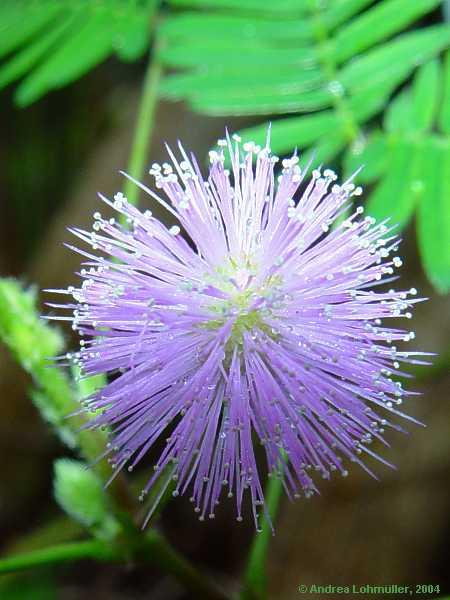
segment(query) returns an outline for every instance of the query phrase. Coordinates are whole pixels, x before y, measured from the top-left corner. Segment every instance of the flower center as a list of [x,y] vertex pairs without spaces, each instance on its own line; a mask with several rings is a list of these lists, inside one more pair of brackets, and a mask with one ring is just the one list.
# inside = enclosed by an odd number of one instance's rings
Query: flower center
[[236,345],[242,346],[245,332],[257,329],[271,335],[270,329],[264,322],[264,317],[270,314],[277,295],[277,286],[280,282],[278,278],[270,278],[257,288],[254,284],[256,273],[256,265],[252,264],[250,260],[246,260],[244,264],[239,265],[232,258],[226,267],[217,268],[217,276],[209,279],[209,283],[227,294],[229,298],[219,300],[210,308],[218,317],[201,324],[206,329],[218,329],[224,326],[229,319],[235,319],[232,328],[226,347],[226,353]]

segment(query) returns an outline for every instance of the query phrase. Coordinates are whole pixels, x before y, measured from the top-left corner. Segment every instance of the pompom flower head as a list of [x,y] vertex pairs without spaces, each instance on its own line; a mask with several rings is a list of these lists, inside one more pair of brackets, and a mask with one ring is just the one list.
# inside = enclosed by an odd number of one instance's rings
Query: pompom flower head
[[361,206],[352,212],[353,197],[362,193],[350,180],[339,186],[332,170],[313,170],[308,182],[296,156],[281,161],[270,153],[269,140],[264,148],[227,136],[210,155],[209,177],[204,180],[194,156],[188,156],[180,144],[178,160],[168,148],[172,164],[154,164],[150,170],[160,194],[134,181],[168,211],[173,224],[167,227],[148,211],[140,212],[119,192],[112,201],[101,198],[116,209],[129,224],[124,226],[95,214],[92,234],[74,228],[72,232],[93,248],[95,254],[79,250],[87,259],[80,287],[64,290],[74,297],[72,327],[83,337],[80,351],[71,356],[85,375],[108,373],[109,383],[86,400],[86,409],[93,412],[89,427],[108,427],[112,438],[107,450],[115,474],[126,465],[130,471],[159,442],[161,452],[142,494],[142,499],[161,475],[175,482],[174,496],[188,492],[200,519],[213,518],[222,493],[235,498],[238,520],[242,520],[243,496],[249,495],[256,525],[261,508],[265,510],[261,459],[256,458],[256,446],[262,446],[268,474],[282,477],[288,495],[309,497],[316,492],[316,477],[329,478],[332,471],[347,475],[346,463],[351,460],[370,472],[363,460],[366,455],[380,459],[369,446],[376,438],[382,442],[385,428],[402,429],[391,421],[392,415],[406,416],[397,408],[408,393],[393,376],[403,361],[420,362],[395,344],[413,339],[415,334],[381,324],[389,317],[410,319],[416,289],[398,292],[377,287],[389,281],[402,260],[394,255],[399,242],[387,224],[362,215]]

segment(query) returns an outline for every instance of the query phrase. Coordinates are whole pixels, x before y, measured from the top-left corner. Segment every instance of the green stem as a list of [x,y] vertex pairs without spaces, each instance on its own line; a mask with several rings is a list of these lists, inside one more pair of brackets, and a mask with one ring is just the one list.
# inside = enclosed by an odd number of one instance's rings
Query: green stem
[[[269,544],[272,534],[272,525],[264,514],[262,519],[261,528],[261,532],[255,537],[250,551],[246,570],[244,575],[243,588],[240,596],[240,600],[261,600],[267,597],[267,578],[266,567]],[[266,496],[267,508],[272,523],[275,521],[282,492],[282,479],[277,474],[273,473],[268,483]]]
[[203,575],[190,563],[168,544],[158,532],[151,530],[147,535],[134,537],[131,547],[129,538],[121,545],[107,541],[92,539],[61,544],[46,548],[32,551],[0,560],[0,574],[12,573],[41,566],[52,565],[88,559],[99,561],[124,561],[134,557],[148,562],[160,568],[177,579],[196,598],[204,600],[227,600],[227,596],[211,581]]
[[[127,173],[137,179],[141,178],[143,173],[151,140],[153,130],[155,110],[157,105],[159,80],[161,76],[161,66],[154,51],[153,57],[149,62],[144,80],[141,100],[135,128],[130,157],[127,170]],[[132,205],[136,205],[138,200],[139,189],[132,181],[126,180],[124,187],[124,194]]]
[[99,560],[114,560],[120,557],[115,547],[111,544],[107,544],[101,540],[89,540],[87,541],[79,541],[56,545],[50,547],[32,551],[0,560],[0,574],[10,573],[40,566],[59,564],[76,560],[89,558]]

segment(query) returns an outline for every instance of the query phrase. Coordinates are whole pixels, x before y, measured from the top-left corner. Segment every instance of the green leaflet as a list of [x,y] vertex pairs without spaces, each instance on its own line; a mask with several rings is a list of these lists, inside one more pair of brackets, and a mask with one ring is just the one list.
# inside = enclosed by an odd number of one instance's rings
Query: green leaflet
[[239,91],[234,94],[228,91],[226,94],[209,91],[207,87],[201,92],[193,94],[191,101],[193,109],[199,112],[212,115],[251,115],[299,112],[312,112],[329,106],[332,95],[329,90],[314,90],[301,93],[290,93],[278,94],[274,92],[261,92],[256,86],[250,90],[250,94],[246,96]]
[[333,160],[342,150],[345,146],[347,141],[344,131],[335,130],[333,136],[326,134],[320,137],[309,150],[303,153],[302,154],[303,148],[299,146],[300,158],[300,165],[305,168],[311,160],[311,169],[323,164],[327,164]]
[[174,7],[203,8],[226,9],[230,9],[237,12],[248,13],[256,12],[265,15],[276,15],[283,13],[294,14],[300,16],[308,12],[308,7],[307,3],[299,3],[298,0],[279,0],[276,4],[266,3],[262,4],[260,0],[246,0],[245,3],[240,0],[170,0],[170,5]]
[[382,81],[378,79],[374,80],[371,85],[367,86],[363,89],[359,90],[349,98],[347,103],[348,109],[358,123],[363,123],[373,116],[381,111],[385,106],[392,91],[398,83],[398,77],[391,77]]
[[223,66],[208,73],[199,71],[183,73],[166,77],[163,81],[160,88],[162,95],[174,99],[181,99],[186,92],[193,98],[202,97],[202,91],[206,90],[208,94],[225,95],[229,94],[233,95],[252,96],[261,93],[269,93],[283,95],[313,90],[325,85],[326,81],[320,69],[314,67],[293,72],[291,68],[286,66],[269,68],[265,68],[265,76],[262,80],[259,70],[241,65]]
[[410,90],[406,89],[399,93],[391,102],[387,108],[384,116],[383,125],[384,129],[388,132],[407,132],[413,130],[412,111],[412,104]]
[[357,140],[347,151],[344,158],[344,169],[346,176],[349,176],[362,166],[363,168],[358,175],[358,182],[363,183],[370,183],[379,178],[387,169],[389,165],[388,144],[385,136],[381,131],[376,131],[367,139],[361,140]]
[[305,0],[305,2],[298,2],[298,0],[279,0],[275,3],[262,3],[258,0],[247,0],[243,3],[239,0],[170,0],[170,5],[178,8],[223,10],[225,14],[232,13],[238,15],[251,15],[254,21],[260,20],[266,17],[281,19],[285,18],[302,17],[302,20],[321,9],[323,10],[326,24],[329,29],[333,28],[349,19],[372,2],[372,0],[329,0],[319,3],[315,0]]
[[147,0],[137,4],[133,3],[129,3],[126,15],[119,12],[115,20],[114,31],[112,42],[114,49],[118,57],[125,62],[133,62],[140,58],[148,48],[150,40],[150,26],[156,15],[158,4],[158,0]]
[[450,142],[448,138],[444,140],[432,137],[425,142],[422,158],[422,173],[423,189],[422,200],[418,208],[417,223],[417,232],[420,252],[424,268],[435,287],[444,294],[450,289]]
[[174,42],[190,45],[200,39],[204,42],[210,43],[218,38],[232,40],[239,45],[248,40],[263,40],[268,44],[272,44],[289,41],[291,43],[310,41],[314,35],[313,25],[309,20],[299,19],[277,19],[275,28],[273,19],[257,19],[254,14],[250,16],[231,13],[218,14],[214,12],[208,13],[190,11],[180,14],[175,14],[161,24],[159,32],[169,45]]
[[289,65],[298,69],[313,67],[318,62],[315,50],[309,46],[285,47],[271,47],[266,45],[260,40],[244,40],[238,45],[232,40],[225,38],[208,41],[197,37],[190,45],[164,45],[159,53],[159,57],[166,66],[173,67],[196,67],[216,69],[221,64],[239,65],[249,67],[275,67]]
[[421,67],[417,72],[412,86],[411,95],[411,120],[416,131],[427,131],[432,127],[436,118],[440,97],[440,70],[439,61],[433,60]]
[[423,151],[421,144],[411,145],[410,141],[392,135],[387,141],[385,152],[388,165],[385,176],[370,197],[366,207],[367,214],[374,217],[378,220],[390,219],[389,224],[396,224],[400,227],[405,226],[411,217],[417,203],[423,195],[424,187],[420,175],[420,170]]
[[371,0],[340,0],[325,2],[318,2],[315,0],[308,0],[308,4],[311,8],[312,12],[316,14],[320,13],[320,17],[324,24],[326,30],[330,30],[346,22],[367,6],[371,4]]
[[4,56],[20,47],[20,46],[34,37],[42,29],[56,18],[60,13],[60,7],[53,1],[43,0],[39,3],[28,0],[10,0],[1,5],[0,10],[0,57]]
[[340,73],[340,82],[354,92],[367,86],[367,82],[376,79],[381,80],[394,75],[404,80],[417,64],[425,62],[450,45],[450,25],[440,25],[401,35],[396,40],[368,52],[357,58],[347,65]]
[[[311,169],[325,162],[330,161],[341,152],[346,143],[346,136],[344,130],[339,128],[332,113],[329,111],[301,118],[289,118],[273,122],[271,126],[271,136],[270,145],[273,152],[282,155],[297,147],[300,158],[300,165],[304,168],[311,163]],[[268,123],[259,126],[242,130],[238,133],[244,141],[252,141],[264,147],[267,135]],[[334,134],[329,136],[329,128],[333,128]]]
[[[300,117],[293,117],[275,121],[271,124],[271,147],[273,152],[281,154],[288,152],[296,147],[302,149],[307,147],[321,136],[326,134],[331,130],[339,126],[336,116],[330,111],[325,111],[315,115]],[[253,141],[259,145],[264,146],[266,140],[267,130],[267,123],[258,126],[242,130],[238,133],[244,141]]]
[[442,132],[450,134],[450,51],[447,51],[445,57],[443,71],[443,86],[441,103],[439,115],[439,126]]
[[424,14],[428,13],[440,4],[440,0],[403,0],[391,0],[375,4],[372,10],[367,11],[351,22],[337,34],[335,40],[336,58],[338,62],[342,62],[369,48],[378,42],[385,39],[404,28]]

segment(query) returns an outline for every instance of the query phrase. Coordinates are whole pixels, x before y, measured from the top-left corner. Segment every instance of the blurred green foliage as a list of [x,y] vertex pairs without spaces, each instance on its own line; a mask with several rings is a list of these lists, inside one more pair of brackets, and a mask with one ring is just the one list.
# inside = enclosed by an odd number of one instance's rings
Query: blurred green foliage
[[60,353],[64,345],[63,337],[55,328],[51,328],[36,312],[36,294],[32,288],[25,292],[17,281],[3,278],[0,282],[0,337],[26,371],[32,375],[34,383],[31,393],[32,400],[45,420],[52,426],[66,445],[72,448],[76,446],[76,437],[71,425],[66,419],[67,414],[76,408],[74,391],[66,375],[60,370],[50,366],[49,358]]
[[[93,461],[103,452],[107,439],[103,432],[92,432],[80,430],[84,420],[80,413],[80,399],[101,384],[102,380],[96,377],[80,381],[70,378],[64,369],[51,363],[51,358],[60,354],[65,342],[61,334],[56,328],[51,326],[40,316],[36,306],[36,294],[34,289],[24,290],[20,283],[13,279],[0,279],[0,337],[21,365],[32,377],[34,385],[31,390],[31,398],[43,418],[49,423],[65,445],[74,450],[79,450],[86,460]],[[102,463],[104,475],[109,477],[110,469]],[[78,413],[69,419],[67,417],[74,412]]]
[[18,105],[27,106],[53,89],[59,88],[77,79],[113,53],[124,61],[133,61],[141,57],[149,45],[150,29],[148,25],[156,6],[155,0],[105,0],[101,1],[79,0],[3,0],[0,9],[0,57],[8,57],[0,68],[0,89],[25,76],[15,93],[15,99]]

